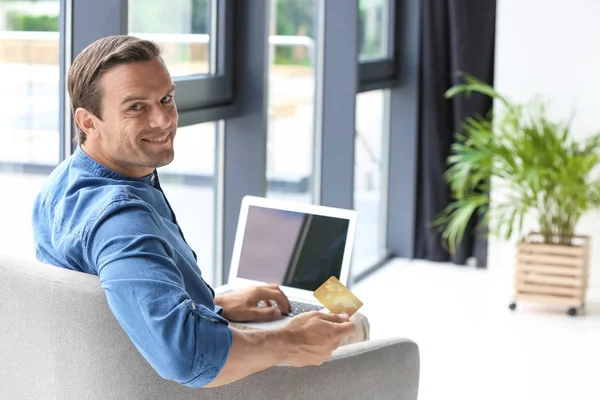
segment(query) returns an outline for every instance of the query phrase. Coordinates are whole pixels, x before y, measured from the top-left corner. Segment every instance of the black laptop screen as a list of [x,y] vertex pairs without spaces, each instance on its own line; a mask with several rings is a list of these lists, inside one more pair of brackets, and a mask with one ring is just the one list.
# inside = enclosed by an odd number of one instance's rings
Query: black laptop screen
[[237,277],[314,291],[330,277],[335,275],[339,280],[349,226],[348,219],[302,213],[254,206],[249,206],[242,245]]

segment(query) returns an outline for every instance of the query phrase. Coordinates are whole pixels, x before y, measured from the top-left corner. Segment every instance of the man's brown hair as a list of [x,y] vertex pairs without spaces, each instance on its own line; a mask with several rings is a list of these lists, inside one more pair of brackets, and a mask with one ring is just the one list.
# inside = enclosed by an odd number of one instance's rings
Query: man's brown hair
[[[98,83],[103,73],[115,66],[134,62],[149,61],[156,57],[161,58],[161,50],[154,42],[125,35],[103,37],[89,45],[75,59],[68,73],[68,89],[71,105],[71,110],[74,116],[77,108],[84,108],[101,120],[102,91]],[[87,136],[75,122],[77,134],[77,142],[83,145]]]

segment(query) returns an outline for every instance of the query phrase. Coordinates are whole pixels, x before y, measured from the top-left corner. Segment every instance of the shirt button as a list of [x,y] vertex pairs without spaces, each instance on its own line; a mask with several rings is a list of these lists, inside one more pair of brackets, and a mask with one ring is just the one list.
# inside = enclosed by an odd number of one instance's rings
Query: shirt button
[[192,310],[196,310],[196,306],[195,303],[192,302],[191,305]]
[[153,182],[155,179],[155,175],[153,174],[150,178],[151,181]]

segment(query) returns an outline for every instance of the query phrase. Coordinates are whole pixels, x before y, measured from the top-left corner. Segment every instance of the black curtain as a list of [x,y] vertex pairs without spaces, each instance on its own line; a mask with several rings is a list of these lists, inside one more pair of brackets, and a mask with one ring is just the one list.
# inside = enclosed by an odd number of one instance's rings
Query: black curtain
[[442,245],[439,230],[433,223],[451,200],[449,188],[443,176],[448,166],[447,161],[455,133],[461,130],[462,122],[466,116],[485,115],[492,109],[492,100],[480,95],[473,95],[468,99],[461,95],[450,100],[444,97],[444,92],[460,80],[460,74],[469,74],[489,83],[493,84],[496,0],[421,0],[421,49],[419,149],[417,196],[417,209],[415,247],[415,258],[435,261],[449,261],[463,265],[469,257],[476,257],[478,266],[485,267],[487,257],[487,245],[484,231],[476,228],[478,222],[474,217],[462,241],[454,253],[450,254]]

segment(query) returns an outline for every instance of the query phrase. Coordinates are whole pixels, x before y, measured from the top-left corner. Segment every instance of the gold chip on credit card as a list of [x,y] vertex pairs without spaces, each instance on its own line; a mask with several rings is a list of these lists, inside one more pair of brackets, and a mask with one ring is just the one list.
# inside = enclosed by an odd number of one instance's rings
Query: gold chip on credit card
[[349,316],[352,316],[363,304],[354,294],[339,281],[336,277],[332,276],[320,287],[312,294],[332,313],[337,314],[344,312]]

